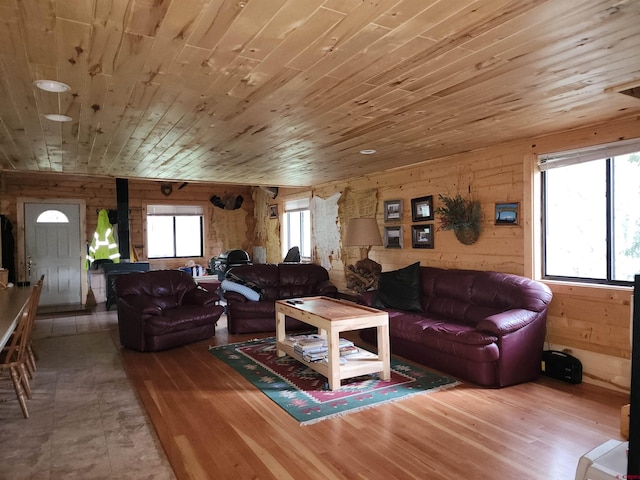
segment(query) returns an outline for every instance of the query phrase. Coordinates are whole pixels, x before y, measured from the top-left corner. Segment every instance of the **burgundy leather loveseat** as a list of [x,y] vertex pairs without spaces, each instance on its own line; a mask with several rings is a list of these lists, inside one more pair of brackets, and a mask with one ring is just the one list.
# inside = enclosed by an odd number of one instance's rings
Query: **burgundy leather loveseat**
[[198,286],[191,275],[179,270],[158,270],[145,272],[134,272],[117,276],[115,282],[120,342],[125,347],[140,351],[158,351],[209,338],[215,334],[216,323],[224,311],[223,307],[216,303],[221,299],[217,293],[210,292]]
[[[227,313],[228,329],[230,333],[275,332],[275,301],[281,299],[315,296],[337,297],[337,288],[330,282],[327,270],[320,265],[312,264],[260,264],[235,266],[228,271],[232,276],[254,285],[261,290],[260,300],[252,301],[240,293],[233,291],[225,290],[224,295],[227,302]],[[291,330],[310,329],[308,325],[292,318],[286,318],[286,329]]]
[[[391,349],[393,353],[481,386],[502,387],[537,379],[541,369],[541,356],[546,333],[547,309],[553,295],[546,285],[521,276],[488,271],[450,270],[414,265],[406,268],[416,267],[418,296],[415,312],[380,304],[377,290],[365,292],[359,296],[359,302],[371,306],[381,307],[389,313]],[[375,330],[360,332],[365,341],[375,344]],[[387,283],[384,272],[380,278],[380,289]]]

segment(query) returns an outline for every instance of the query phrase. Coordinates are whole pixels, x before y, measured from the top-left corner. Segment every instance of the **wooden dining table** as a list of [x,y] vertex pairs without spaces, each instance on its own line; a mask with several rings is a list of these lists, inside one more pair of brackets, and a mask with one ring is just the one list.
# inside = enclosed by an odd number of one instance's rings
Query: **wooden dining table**
[[16,327],[22,313],[27,306],[30,295],[32,291],[32,287],[10,287],[8,288],[0,289],[0,350],[4,347],[8,341]]

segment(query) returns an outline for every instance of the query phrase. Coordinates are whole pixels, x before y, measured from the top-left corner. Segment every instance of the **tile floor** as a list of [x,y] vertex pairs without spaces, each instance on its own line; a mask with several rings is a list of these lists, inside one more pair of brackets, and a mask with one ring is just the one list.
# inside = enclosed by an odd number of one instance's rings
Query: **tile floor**
[[34,347],[38,355],[37,372],[31,382],[33,398],[27,401],[30,419],[23,418],[10,381],[0,381],[0,480],[36,479],[40,480],[77,479],[87,480],[136,479],[171,480],[175,477],[155,434],[125,374],[118,349],[113,339],[117,321],[115,309],[107,313],[104,308],[86,315],[36,319],[34,333]]

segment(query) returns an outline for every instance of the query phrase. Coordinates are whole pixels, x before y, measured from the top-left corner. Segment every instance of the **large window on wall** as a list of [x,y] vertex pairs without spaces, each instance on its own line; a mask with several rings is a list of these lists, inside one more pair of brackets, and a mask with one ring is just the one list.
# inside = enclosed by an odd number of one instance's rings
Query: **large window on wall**
[[199,206],[153,205],[147,205],[147,253],[149,259],[168,258],[203,257],[203,208]]
[[543,278],[608,284],[631,285],[635,274],[640,273],[640,141],[636,140],[541,156],[538,162],[542,171],[543,213]]
[[282,226],[282,238],[283,258],[290,249],[297,246],[299,248],[302,261],[311,261],[311,221],[310,202],[308,197],[301,198],[284,201],[284,210]]

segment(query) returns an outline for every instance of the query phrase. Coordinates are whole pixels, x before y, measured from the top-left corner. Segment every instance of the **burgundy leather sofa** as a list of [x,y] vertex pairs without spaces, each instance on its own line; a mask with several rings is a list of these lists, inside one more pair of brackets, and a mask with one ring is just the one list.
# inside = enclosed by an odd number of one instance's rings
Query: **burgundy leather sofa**
[[120,342],[125,347],[143,352],[162,350],[209,338],[215,334],[216,323],[224,311],[223,307],[216,303],[221,299],[217,293],[208,291],[198,286],[191,275],[179,270],[157,270],[145,272],[134,272],[120,275],[115,278],[115,287],[118,298],[117,307]]
[[[389,313],[391,349],[393,353],[480,386],[491,387],[502,387],[534,380],[538,377],[541,369],[541,358],[546,332],[547,309],[553,295],[546,285],[524,277],[496,272],[419,267],[419,305],[422,311],[408,311],[396,308],[383,308]],[[369,291],[359,295],[358,302],[371,306],[376,303],[377,291]],[[362,338],[369,343],[376,344],[375,330],[361,331]]]
[[[257,286],[262,290],[261,298],[257,301],[251,301],[240,293],[232,291],[224,291],[224,297],[227,303],[227,313],[228,329],[231,334],[262,332],[275,332],[275,300],[300,297],[319,296],[337,297],[337,288],[330,282],[327,270],[320,265],[312,264],[282,264],[260,264],[235,266],[229,270],[232,275]],[[286,317],[286,330],[295,330],[310,329],[309,325],[292,318]]]

